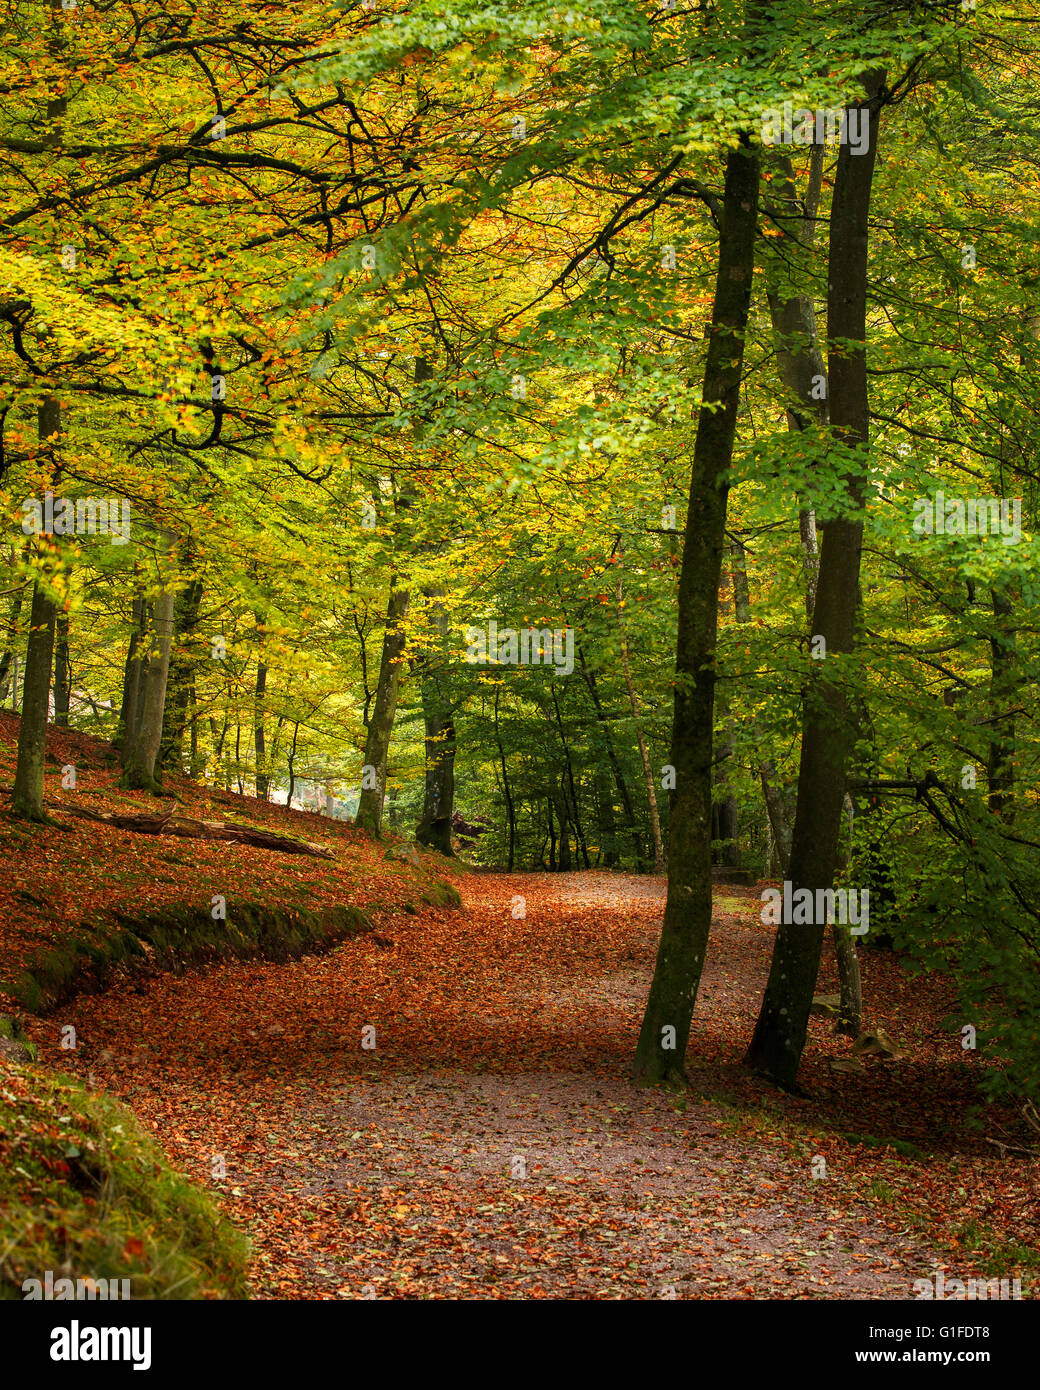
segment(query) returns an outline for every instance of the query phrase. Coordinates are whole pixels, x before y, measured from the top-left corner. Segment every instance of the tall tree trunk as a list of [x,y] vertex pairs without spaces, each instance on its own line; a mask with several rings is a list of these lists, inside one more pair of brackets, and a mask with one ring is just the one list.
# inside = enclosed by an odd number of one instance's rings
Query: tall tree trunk
[[447,856],[455,856],[450,840],[454,802],[454,766],[456,751],[456,738],[454,722],[450,714],[445,712],[435,691],[423,690],[426,756],[424,810],[415,837],[418,842],[428,846]]
[[[171,651],[163,735],[160,752],[161,766],[181,773],[184,768],[184,737],[194,705],[195,687],[195,673],[198,654],[195,648],[195,634],[199,622],[203,590],[203,581],[196,577],[175,597],[173,641]],[[181,563],[190,570],[195,561],[190,549],[185,549]],[[192,758],[192,775],[194,775],[194,752]]]
[[16,772],[13,787],[12,808],[15,814],[33,821],[46,821],[43,800],[45,750],[54,636],[55,607],[38,580],[33,593],[23,686]]
[[506,804],[508,824],[508,848],[507,871],[512,872],[514,865],[516,830],[516,821],[514,804],[508,777],[507,765],[502,741],[499,720],[499,700],[501,685],[495,685],[494,724],[496,743],[500,761],[503,785],[503,792]]
[[637,871],[641,873],[645,865],[644,854],[644,844],[635,814],[633,801],[611,738],[608,718],[601,702],[595,677],[586,664],[583,652],[579,648],[578,653],[583,676],[588,689],[602,735],[604,746],[618,791],[635,851]]
[[[4,651],[0,656],[0,707],[4,704],[11,686],[12,676],[15,665],[21,616],[25,596],[30,588],[26,583],[17,588],[12,596],[11,609],[9,613]],[[12,547],[12,561],[14,556]]]
[[[405,645],[403,621],[409,602],[409,591],[398,586],[397,574],[392,577],[379,675],[365,742],[363,783],[355,824],[377,838],[381,833],[382,811],[386,788],[388,755],[398,700]],[[369,779],[372,785],[363,785]]]
[[70,639],[70,620],[67,612],[62,610],[56,613],[55,629],[54,676],[54,702],[55,726],[68,728],[69,724],[71,689],[71,675],[69,643]]
[[143,644],[147,628],[148,615],[146,602],[143,596],[136,596],[132,602],[132,625],[124,671],[122,699],[118,729],[114,744],[124,756],[136,738],[144,656]]
[[269,799],[269,778],[266,772],[265,738],[264,725],[264,703],[268,670],[262,656],[258,662],[254,694],[254,741],[255,763],[255,785],[257,798],[264,801]]
[[172,588],[160,592],[153,606],[152,629],[147,638],[148,654],[141,678],[142,692],[139,720],[133,742],[124,753],[124,768],[120,785],[132,789],[145,789],[157,793],[160,789],[159,774],[161,770],[159,760],[173,630],[175,597]]
[[565,773],[561,783],[564,806],[568,821],[574,826],[577,849],[587,868],[590,864],[585,836],[581,822],[577,788],[574,776],[572,755],[565,732],[554,682],[550,687],[557,728],[565,761]]
[[[775,853],[784,877],[786,877],[790,856],[792,825],[793,797],[787,787],[781,788],[775,764],[771,758],[762,754],[758,747],[759,739],[756,732],[755,740],[757,768],[761,785]],[[732,568],[735,620],[742,625],[751,622],[750,605],[750,592],[747,574],[745,549],[742,541],[734,540],[730,549]]]
[[991,658],[990,703],[993,710],[992,735],[989,743],[987,761],[988,805],[995,814],[1011,820],[1014,784],[1015,715],[1007,712],[1013,705],[1021,680],[1017,667],[1016,632],[1012,621],[1013,607],[1007,587],[990,590],[993,619],[993,630],[990,640]]
[[[372,710],[366,732],[364,767],[369,770],[367,780],[363,770],[363,782],[355,824],[377,838],[381,835],[382,812],[386,789],[388,757],[398,701],[406,641],[403,622],[409,603],[409,590],[399,583],[400,575],[396,572],[392,575],[378,680]],[[433,378],[432,366],[423,356],[415,359],[414,382],[420,384]],[[397,501],[399,509],[408,510],[412,499],[403,489]],[[414,428],[416,442],[422,439],[422,425],[417,419]]]
[[[843,447],[858,450],[857,461],[845,478],[849,511],[825,522],[813,621],[813,634],[826,640],[826,658],[812,662],[804,704],[799,784],[789,877],[794,891],[830,889],[836,868],[847,762],[855,733],[855,719],[840,673],[832,677],[833,658],[853,651],[858,603],[869,432],[869,403],[866,358],[866,313],[869,211],[884,74],[874,71],[864,78],[869,136],[866,149],[855,157],[846,141],[839,152],[831,212],[828,311],[830,419]],[[786,1089],[795,1088],[818,971],[826,923],[779,923],[770,972],[754,1035],[745,1061]]]
[[[33,592],[23,685],[16,768],[12,798],[12,808],[15,814],[33,821],[46,821],[43,800],[45,755],[55,630],[56,608],[41,581],[37,580]],[[61,467],[53,462],[53,453],[61,427],[60,404],[56,398],[48,396],[41,401],[38,412],[38,433],[41,446],[50,448],[52,456],[50,475],[57,485]]]
[[759,183],[759,157],[753,145],[744,137],[727,158],[714,303],[690,481],[690,492],[679,584],[676,669],[671,757],[677,782],[671,796],[667,901],[655,970],[636,1051],[634,1074],[641,1083],[685,1083],[684,1061],[712,915],[711,850],[712,760],[718,602],[727,507],[753,271]]
[[634,724],[648,801],[654,857],[654,874],[665,873],[666,858],[656,795],[655,780],[644,736],[638,701],[631,674],[629,655],[623,616],[624,605],[622,579],[619,573],[616,591],[620,645],[621,664]]
[[436,650],[427,652],[419,662],[420,688],[425,730],[425,777],[423,810],[415,839],[447,856],[455,856],[451,841],[452,821],[454,809],[456,738],[453,706],[447,686],[447,676],[442,664],[445,658],[447,629],[447,613],[442,603],[437,602],[438,591],[430,589],[424,591],[431,602],[431,624],[438,637]]

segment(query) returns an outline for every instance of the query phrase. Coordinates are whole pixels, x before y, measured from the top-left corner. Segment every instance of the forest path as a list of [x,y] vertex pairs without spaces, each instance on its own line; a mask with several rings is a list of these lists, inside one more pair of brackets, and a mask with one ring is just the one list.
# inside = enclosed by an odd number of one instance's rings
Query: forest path
[[80,1049],[59,1055],[62,1066],[95,1074],[151,1125],[175,1162],[199,1182],[212,1181],[255,1242],[254,1284],[259,1297],[683,1298],[744,1296],[905,1298],[932,1262],[865,1193],[855,1171],[813,1181],[810,1149],[761,1109],[750,1120],[726,1101],[736,1036],[748,1037],[768,959],[768,938],[749,890],[722,888],[692,1044],[696,1089],[689,1097],[638,1090],[627,1075],[655,956],[664,882],[610,874],[471,874],[458,878],[465,908],[382,918],[377,931],[325,954],[286,963],[238,962],[127,984],[63,1007],[59,1022],[76,1024]]

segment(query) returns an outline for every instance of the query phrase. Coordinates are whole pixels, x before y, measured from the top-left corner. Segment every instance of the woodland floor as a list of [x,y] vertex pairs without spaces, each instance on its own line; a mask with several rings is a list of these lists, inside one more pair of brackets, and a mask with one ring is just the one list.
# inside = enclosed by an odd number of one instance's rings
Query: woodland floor
[[[913,1298],[913,1282],[942,1267],[952,1277],[1023,1274],[1025,1297],[1035,1296],[1029,1269],[1037,1248],[1036,1158],[997,1151],[987,1137],[1023,1142],[1013,1115],[986,1108],[971,1122],[978,1065],[942,1020],[950,1008],[949,986],[936,975],[909,979],[892,953],[863,952],[868,1024],[884,1026],[905,1052],[901,1061],[868,1060],[864,1078],[829,1070],[828,1060],[850,1049],[816,1018],[802,1077],[813,1099],[780,1097],[739,1068],[768,964],[770,933],[760,923],[758,890],[722,889],[690,1049],[692,1089],[688,1096],[637,1090],[626,1076],[655,954],[663,901],[663,882],[604,873],[562,874],[456,874],[465,907],[379,915],[377,930],[323,954],[285,963],[234,961],[170,976],[124,980],[102,994],[79,997],[29,1025],[43,1061],[86,1075],[123,1098],[155,1131],[173,1161],[195,1180],[217,1187],[230,1214],[255,1241],[254,1293],[269,1298],[518,1298]],[[77,1027],[78,1051],[58,1051],[58,1024]],[[812,1178],[813,1156],[826,1159],[827,1177]],[[526,898],[526,918],[510,915],[517,894]],[[365,1027],[375,1028],[375,1050],[361,1047]],[[227,1166],[224,1180],[211,1177],[218,1154]]]

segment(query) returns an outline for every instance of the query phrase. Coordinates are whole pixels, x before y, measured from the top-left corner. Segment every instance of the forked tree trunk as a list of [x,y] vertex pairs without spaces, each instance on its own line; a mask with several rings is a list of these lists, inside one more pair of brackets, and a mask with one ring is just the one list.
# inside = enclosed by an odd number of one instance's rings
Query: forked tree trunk
[[[812,661],[804,708],[798,793],[789,877],[794,891],[831,888],[836,867],[847,762],[855,734],[855,718],[840,675],[831,675],[833,658],[853,651],[857,615],[869,430],[869,404],[865,346],[869,214],[883,74],[872,71],[864,80],[869,135],[867,148],[854,157],[846,140],[839,153],[831,213],[828,310],[830,422],[844,448],[857,450],[857,460],[846,475],[847,512],[825,522],[813,622],[813,635],[825,639],[826,657]],[[746,1058],[747,1064],[788,1090],[795,1088],[827,924],[779,923],[770,972],[757,1024]]]
[[714,697],[718,600],[727,506],[753,272],[759,184],[759,157],[749,140],[744,139],[727,157],[714,303],[691,474],[689,503],[679,583],[677,645],[671,760],[676,780],[671,802],[667,901],[656,966],[636,1051],[634,1075],[642,1083],[685,1083],[684,1062],[690,1027],[706,950],[712,914],[711,843]]

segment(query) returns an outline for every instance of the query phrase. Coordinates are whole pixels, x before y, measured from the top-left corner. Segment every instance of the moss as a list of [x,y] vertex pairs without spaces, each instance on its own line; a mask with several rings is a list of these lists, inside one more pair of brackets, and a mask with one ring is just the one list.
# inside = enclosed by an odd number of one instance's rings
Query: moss
[[30,1278],[42,1281],[48,1269],[57,1278],[129,1279],[131,1298],[207,1299],[247,1296],[248,1243],[220,1211],[213,1197],[171,1168],[132,1114],[111,1098],[90,1091],[69,1077],[15,1064],[2,1072],[0,1095],[0,1298],[22,1299],[22,1282]]
[[141,917],[119,914],[85,923],[61,946],[41,951],[10,984],[10,993],[28,1012],[41,1013],[58,1005],[74,993],[103,989],[118,973],[145,965],[178,973],[187,965],[230,957],[260,957],[281,962],[309,952],[328,950],[351,936],[373,928],[368,913],[346,903],[320,912],[304,908],[271,908],[256,903],[227,903],[225,920],[214,920],[208,907],[179,904]]

